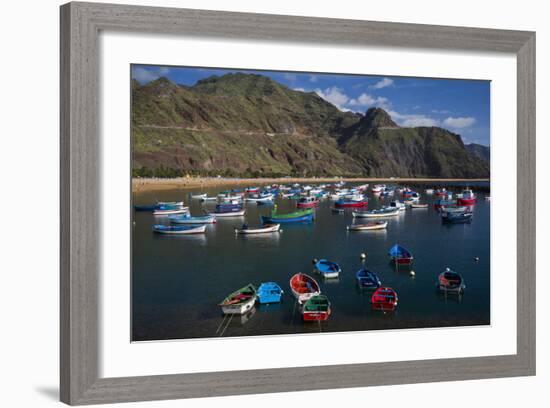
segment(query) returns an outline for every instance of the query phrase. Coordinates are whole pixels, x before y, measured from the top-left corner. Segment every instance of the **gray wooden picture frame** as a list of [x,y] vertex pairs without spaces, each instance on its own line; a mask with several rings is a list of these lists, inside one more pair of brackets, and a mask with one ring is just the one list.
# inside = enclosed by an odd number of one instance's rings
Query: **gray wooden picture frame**
[[[531,32],[301,17],[88,3],[69,3],[61,7],[61,111],[60,116],[61,148],[61,236],[60,379],[61,401],[73,405],[308,390],[535,375],[535,33]],[[517,55],[517,212],[517,354],[500,356],[272,369],[117,378],[99,378],[99,317],[99,212],[100,182],[98,165],[101,161],[99,145],[99,56],[98,37],[101,30],[160,34],[357,46],[367,45],[511,53]]]

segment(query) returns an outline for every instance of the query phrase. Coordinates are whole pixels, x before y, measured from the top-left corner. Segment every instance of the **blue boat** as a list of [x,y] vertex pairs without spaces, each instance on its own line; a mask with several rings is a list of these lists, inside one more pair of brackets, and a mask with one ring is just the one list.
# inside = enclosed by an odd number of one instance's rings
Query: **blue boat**
[[239,203],[240,204],[235,204],[227,203],[225,204],[217,204],[215,208],[215,212],[219,212],[221,213],[226,212],[239,211],[243,209],[243,205]]
[[152,227],[153,231],[157,233],[166,234],[200,234],[205,233],[206,225],[192,226],[178,226],[157,224]]
[[159,204],[149,205],[134,205],[134,209],[141,212],[148,211],[165,210],[176,209],[181,208],[184,204],[176,203],[171,204],[167,203],[157,203]]
[[257,297],[258,303],[262,304],[273,303],[279,303],[284,292],[279,285],[273,282],[265,282],[260,284],[259,288],[257,290]]
[[356,277],[358,285],[362,288],[375,289],[379,288],[381,286],[381,282],[377,275],[373,272],[369,270],[362,268],[356,273]]
[[389,250],[389,254],[393,262],[394,262],[398,265],[408,265],[412,264],[413,260],[413,254],[409,250],[398,244],[396,244]]
[[171,223],[178,224],[211,224],[216,223],[216,219],[213,215],[199,216],[191,216],[188,212],[187,214],[170,216],[169,219]]
[[340,266],[335,262],[326,260],[327,259],[322,259],[315,262],[315,268],[316,272],[320,274],[325,278],[336,278],[340,275],[341,270]]

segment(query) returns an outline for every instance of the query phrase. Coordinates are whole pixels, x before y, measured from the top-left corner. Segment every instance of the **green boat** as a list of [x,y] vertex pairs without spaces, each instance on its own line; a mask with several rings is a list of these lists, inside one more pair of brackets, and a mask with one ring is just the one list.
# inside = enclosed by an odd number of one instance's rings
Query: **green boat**
[[323,321],[327,320],[331,313],[331,307],[330,302],[325,295],[317,295],[312,297],[306,301],[303,307],[302,314],[304,321]]
[[241,315],[249,311],[253,307],[257,297],[257,291],[254,285],[248,283],[248,285],[234,292],[229,295],[219,304],[224,314],[236,314]]
[[282,214],[277,214],[277,210],[276,208],[272,211],[270,216],[261,216],[262,224],[278,224],[282,223],[303,222],[308,222],[313,221],[314,213],[312,208],[297,211],[292,213]]

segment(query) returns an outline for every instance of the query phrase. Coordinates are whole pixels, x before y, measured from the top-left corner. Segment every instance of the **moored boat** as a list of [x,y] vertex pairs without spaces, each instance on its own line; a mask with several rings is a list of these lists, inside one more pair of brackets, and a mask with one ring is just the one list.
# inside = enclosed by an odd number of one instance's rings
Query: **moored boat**
[[257,300],[259,304],[278,303],[280,302],[283,294],[284,293],[282,289],[277,283],[273,282],[265,282],[261,283],[257,290]]
[[447,223],[453,224],[457,224],[470,223],[473,218],[473,213],[468,211],[462,212],[442,212],[441,215],[442,222]]
[[291,291],[300,304],[304,302],[310,298],[321,293],[319,285],[311,276],[301,273],[297,273],[291,277],[290,282]]
[[368,211],[356,211],[352,212],[353,217],[358,218],[376,218],[396,216],[399,215],[399,209],[389,207],[385,207],[385,208]]
[[331,305],[329,299],[324,295],[315,295],[309,299],[305,302],[302,308],[302,316],[304,321],[326,321],[329,317],[331,313]]
[[351,231],[362,231],[377,230],[386,229],[389,222],[385,221],[377,221],[375,222],[371,222],[359,224],[354,224],[347,226],[347,229]]
[[374,292],[371,297],[371,301],[372,309],[376,310],[385,311],[393,311],[396,309],[398,301],[397,293],[392,288],[386,287],[379,287]]
[[216,219],[213,215],[199,216],[192,216],[187,213],[182,215],[175,215],[169,216],[170,222],[176,224],[211,224],[216,223]]
[[439,274],[436,286],[442,292],[447,293],[458,294],[462,294],[466,287],[463,280],[462,276],[458,273],[453,271],[449,268],[446,268],[446,270]]
[[414,203],[415,202],[411,203],[410,208],[415,209],[424,209],[428,208],[428,204],[424,204]]
[[279,232],[280,230],[280,224],[264,224],[263,227],[253,228],[248,227],[245,223],[241,229],[235,229],[235,233],[238,234],[257,234],[266,233]]
[[195,226],[178,226],[157,224],[152,227],[152,228],[155,233],[168,234],[172,235],[181,234],[200,234],[205,232],[206,227],[205,225]]
[[153,215],[159,216],[162,215],[168,215],[183,214],[188,213],[189,209],[188,207],[161,207],[159,208],[158,208],[153,211]]
[[334,203],[335,207],[338,208],[347,208],[364,207],[368,206],[368,200],[364,199],[358,200],[350,200],[340,199]]
[[234,314],[241,315],[247,313],[253,307],[257,297],[257,291],[253,284],[248,284],[248,285],[232,293],[225,298],[219,305],[221,309],[224,314]]
[[474,205],[476,202],[476,197],[472,190],[470,189],[466,189],[462,191],[461,195],[457,200],[458,205]]
[[305,196],[307,197],[302,197],[298,200],[297,205],[298,208],[311,208],[316,207],[319,203],[319,201],[317,197],[313,196]]
[[315,271],[320,274],[325,278],[336,278],[340,275],[341,270],[340,266],[335,262],[324,259],[315,262]]
[[412,253],[407,249],[399,244],[395,244],[388,252],[391,259],[395,264],[400,265],[408,265],[412,264],[414,258]]
[[381,286],[381,282],[378,276],[373,272],[362,267],[356,274],[356,278],[358,285],[362,288],[372,289],[376,289]]
[[277,207],[272,211],[270,216],[261,216],[262,223],[267,224],[293,223],[307,222],[311,222],[314,218],[314,214],[312,209],[307,209],[285,214],[279,214],[277,211]]
[[273,200],[274,196],[272,193],[267,193],[265,194],[252,194],[248,196],[245,200],[248,202],[252,202],[259,203],[271,201]]
[[245,209],[231,209],[233,210],[223,211],[217,211],[210,213],[206,213],[213,216],[217,218],[238,217],[244,216],[246,211]]

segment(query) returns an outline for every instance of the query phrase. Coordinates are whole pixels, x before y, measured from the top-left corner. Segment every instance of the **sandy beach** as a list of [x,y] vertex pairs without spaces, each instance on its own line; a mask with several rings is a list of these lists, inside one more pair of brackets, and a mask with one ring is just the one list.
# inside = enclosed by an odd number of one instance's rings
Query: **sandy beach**
[[431,183],[438,185],[450,182],[482,182],[489,181],[489,179],[445,179],[423,178],[319,178],[228,178],[206,177],[182,177],[180,178],[136,178],[132,179],[132,191],[135,193],[149,191],[156,191],[180,189],[186,190],[207,188],[230,185],[250,186],[274,184],[291,184],[298,183],[302,184],[315,183],[332,183],[340,181],[355,183]]

